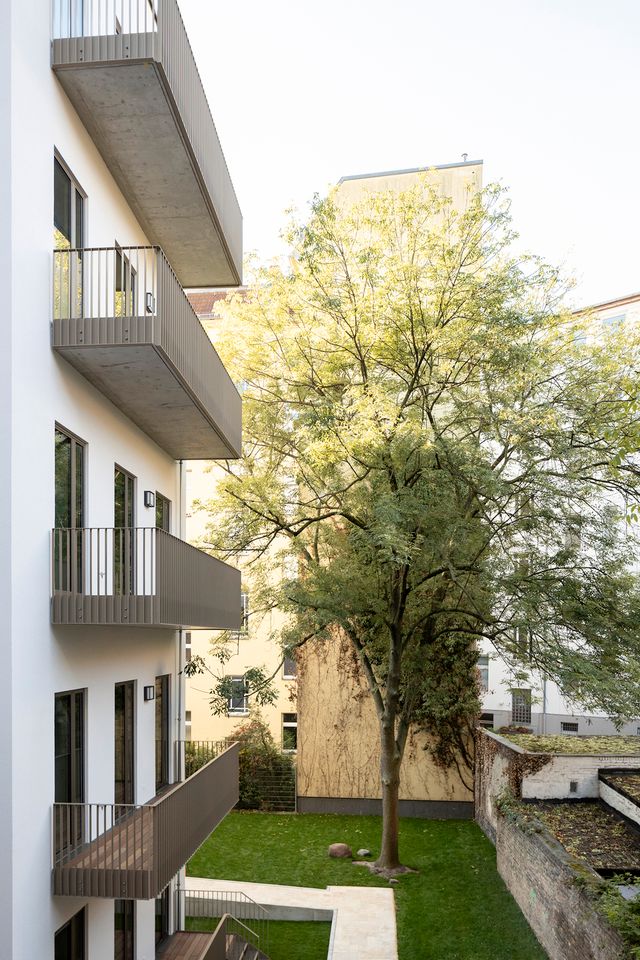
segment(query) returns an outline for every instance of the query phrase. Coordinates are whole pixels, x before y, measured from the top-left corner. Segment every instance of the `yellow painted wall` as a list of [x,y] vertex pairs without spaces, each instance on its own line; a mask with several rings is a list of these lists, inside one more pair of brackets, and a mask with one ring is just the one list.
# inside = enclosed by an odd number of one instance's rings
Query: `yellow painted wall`
[[[236,652],[223,668],[208,655],[211,641],[216,635],[215,631],[191,631],[192,655],[198,654],[208,659],[214,669],[230,676],[243,675],[248,667],[265,665],[270,672],[275,669],[281,657],[280,647],[270,640],[271,633],[281,626],[283,617],[277,610],[261,616],[251,612],[251,592],[250,573],[243,572],[243,588],[248,590],[250,610],[248,632],[239,638]],[[239,724],[250,718],[252,709],[247,717],[236,715],[212,716],[209,704],[209,690],[215,681],[205,673],[186,680],[186,710],[191,712],[191,739],[196,740],[216,740],[228,737]],[[190,462],[186,470],[186,500],[187,506],[186,535],[190,542],[200,544],[206,539],[207,512],[195,509],[193,500],[205,501],[213,496],[221,468],[204,462]],[[282,713],[296,713],[296,680],[285,680],[281,668],[275,680],[278,698],[274,705],[260,708],[261,715],[268,724],[276,744],[280,747],[282,734]]]
[[428,184],[435,186],[440,196],[452,198],[456,208],[461,210],[467,205],[470,190],[472,195],[482,188],[482,162],[471,162],[462,164],[416,171],[394,172],[341,180],[338,186],[338,197],[351,204],[363,200],[367,193],[390,191],[399,192],[409,189],[417,183],[421,177],[425,178]]
[[[380,798],[379,749],[379,730],[375,709],[355,654],[348,640],[344,638],[332,642],[308,644],[298,656],[298,796],[303,797]],[[473,796],[454,771],[444,771],[436,765],[425,750],[426,738],[422,733],[409,736],[402,769],[400,795],[401,800],[472,801]]]

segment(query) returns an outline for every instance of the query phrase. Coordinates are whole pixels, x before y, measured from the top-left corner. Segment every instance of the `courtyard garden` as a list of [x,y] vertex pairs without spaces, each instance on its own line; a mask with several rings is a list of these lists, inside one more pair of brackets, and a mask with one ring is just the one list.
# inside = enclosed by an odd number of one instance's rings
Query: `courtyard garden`
[[[402,862],[419,872],[401,876],[394,888],[396,904],[399,960],[514,960],[547,960],[545,955],[496,870],[494,848],[473,821],[400,820],[400,851]],[[327,849],[331,842],[344,841],[355,851],[364,847],[376,853],[381,827],[380,817],[235,812],[227,817],[188,863],[188,874],[192,876],[316,887],[332,885],[388,886],[389,882],[346,860],[329,859]],[[329,935],[329,923],[270,923],[270,960],[326,960]]]

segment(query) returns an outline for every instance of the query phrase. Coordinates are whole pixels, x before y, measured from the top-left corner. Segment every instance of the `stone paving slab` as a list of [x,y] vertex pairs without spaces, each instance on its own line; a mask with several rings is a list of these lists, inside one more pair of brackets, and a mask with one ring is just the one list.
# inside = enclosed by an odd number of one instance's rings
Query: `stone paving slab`
[[398,960],[394,893],[392,889],[350,886],[330,886],[325,889],[190,877],[185,880],[185,888],[190,890],[242,892],[255,901],[270,910],[273,919],[303,920],[332,920],[332,931],[329,960]]

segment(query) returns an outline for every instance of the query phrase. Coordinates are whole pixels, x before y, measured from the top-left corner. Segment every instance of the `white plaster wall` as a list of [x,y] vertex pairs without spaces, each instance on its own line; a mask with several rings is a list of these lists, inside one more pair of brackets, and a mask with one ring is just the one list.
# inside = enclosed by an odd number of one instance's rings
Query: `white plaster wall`
[[599,781],[599,794],[602,800],[629,819],[640,826],[640,809],[638,805],[612,788],[606,783]]
[[[599,756],[554,756],[552,760],[537,772],[527,775],[522,782],[522,797],[526,799],[569,799],[598,797],[600,793],[600,785],[597,772],[603,768],[638,768],[638,756],[624,756],[602,755]],[[570,786],[572,781],[576,783],[576,790],[572,792]]]
[[11,252],[12,220],[11,174],[12,164],[10,131],[12,99],[13,17],[11,5],[4,3],[2,10],[2,28],[0,32],[0,288],[3,292],[5,311],[2,349],[0,349],[0,607],[2,611],[2,629],[0,633],[0,862],[4,865],[0,875],[0,928],[3,932],[2,941],[8,957],[13,956],[13,895],[12,891],[13,847],[12,837],[13,815],[11,784],[12,738],[12,698],[11,694],[12,654],[11,528],[11,481],[12,459],[11,435],[12,397],[12,326],[7,320],[6,310],[12,315],[14,294]]
[[[114,683],[125,680],[136,680],[137,760],[137,802],[147,801],[154,793],[154,703],[143,703],[142,688],[161,673],[176,673],[176,632],[141,628],[51,627],[49,621],[50,569],[50,531],[54,522],[54,425],[56,421],[88,442],[86,525],[113,527],[113,470],[116,462],[137,476],[137,525],[154,526],[154,512],[142,506],[143,489],[160,490],[174,501],[174,531],[179,513],[179,477],[177,465],[50,348],[53,223],[53,155],[56,147],[88,196],[86,211],[86,245],[140,244],[148,242],[50,68],[50,13],[48,0],[7,0],[3,6],[3,30],[0,42],[0,194],[2,198],[0,282],[11,308],[0,353],[0,436],[5,453],[11,428],[11,457],[2,455],[0,467],[4,493],[9,469],[12,494],[0,498],[0,597],[3,607],[3,634],[0,640],[0,745],[4,767],[0,790],[0,846],[4,867],[0,881],[0,918],[11,906],[9,886],[13,886],[13,918],[3,925],[2,960],[53,959],[54,931],[81,907],[82,901],[51,897],[51,808],[54,792],[54,693],[79,687],[87,690],[87,801],[113,801]],[[89,960],[110,960],[113,956],[113,901],[89,903]],[[154,953],[153,904],[138,907],[138,960],[152,960]],[[10,15],[14,57],[3,56]],[[2,792],[11,783],[11,811]],[[11,693],[1,688],[11,677]],[[11,157],[7,156],[7,137],[11,138]],[[10,849],[20,852],[12,862]],[[11,239],[12,259],[6,262]]]
[[[579,734],[611,733],[637,734],[640,727],[640,720],[632,719],[618,730],[604,712],[590,711],[564,697],[556,683],[547,680],[545,693],[542,674],[538,671],[532,671],[527,681],[516,680],[511,667],[486,641],[481,647],[481,653],[489,656],[489,676],[488,689],[482,698],[482,711],[503,715],[496,718],[496,726],[511,723],[511,687],[530,688],[532,692],[532,725],[536,732],[561,733],[561,721],[579,722]],[[542,711],[546,710],[546,720]]]

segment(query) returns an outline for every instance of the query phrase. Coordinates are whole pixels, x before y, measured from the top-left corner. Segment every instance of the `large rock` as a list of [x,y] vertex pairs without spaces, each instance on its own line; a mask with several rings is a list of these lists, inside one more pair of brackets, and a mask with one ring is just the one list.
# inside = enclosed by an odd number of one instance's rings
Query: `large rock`
[[332,843],[328,849],[328,853],[329,857],[338,858],[352,858],[353,854],[351,849],[347,844],[341,843]]
[[357,856],[361,858],[367,858],[372,856],[371,851],[365,848],[362,848],[357,851]]

